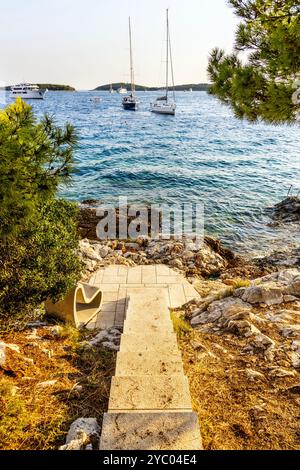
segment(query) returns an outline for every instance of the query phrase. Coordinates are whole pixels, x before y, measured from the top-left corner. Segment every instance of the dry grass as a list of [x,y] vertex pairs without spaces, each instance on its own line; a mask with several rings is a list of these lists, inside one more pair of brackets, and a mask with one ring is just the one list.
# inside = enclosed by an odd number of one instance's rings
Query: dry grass
[[[7,360],[4,366],[0,367],[0,449],[11,450],[52,450],[64,443],[70,424],[79,417],[96,417],[101,426],[103,414],[107,409],[111,377],[114,373],[115,357],[113,353],[98,349],[83,349],[79,343],[86,336],[71,327],[64,327],[58,337],[50,336],[46,329],[40,328],[36,333],[41,337],[37,339],[28,338],[29,330],[19,333],[11,333],[2,338],[7,343],[14,343],[19,345],[21,349],[21,354],[7,350]],[[54,379],[56,383],[50,386],[42,387],[37,384]]]
[[[266,377],[266,372],[262,358],[255,356],[241,356],[236,338],[205,334],[205,335],[194,330],[179,339],[184,360],[185,370],[189,378],[194,409],[198,412],[205,449],[220,450],[300,449],[300,430],[299,423],[300,387],[299,378],[270,379]],[[250,381],[246,374],[246,368],[250,368],[264,374],[265,378]]]

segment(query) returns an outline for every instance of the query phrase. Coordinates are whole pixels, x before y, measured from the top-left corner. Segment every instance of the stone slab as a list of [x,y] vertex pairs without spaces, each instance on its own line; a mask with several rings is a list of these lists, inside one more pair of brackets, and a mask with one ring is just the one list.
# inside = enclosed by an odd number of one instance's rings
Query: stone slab
[[167,354],[162,358],[152,353],[142,353],[138,354],[134,352],[118,352],[117,358],[115,376],[122,376],[151,375],[169,375],[184,373],[181,358],[174,359],[174,356]]
[[112,378],[109,403],[109,412],[119,411],[126,412],[143,410],[148,412],[154,410],[164,411],[165,410],[192,410],[192,406],[191,401],[188,382],[187,378],[182,374],[175,374],[171,376],[130,376],[116,376]]
[[127,414],[110,413],[104,415],[101,439],[100,444],[100,450],[203,450],[199,427],[198,418],[196,414],[192,412],[184,412],[182,413],[143,413]]
[[162,353],[164,350],[164,354],[168,353],[168,351],[173,352],[177,352],[179,356],[179,352],[177,344],[177,339],[175,333],[169,332],[170,333],[148,335],[148,336],[143,335],[131,334],[123,334],[121,338],[120,351],[125,352],[131,351],[139,353],[148,351],[153,353],[156,351]]

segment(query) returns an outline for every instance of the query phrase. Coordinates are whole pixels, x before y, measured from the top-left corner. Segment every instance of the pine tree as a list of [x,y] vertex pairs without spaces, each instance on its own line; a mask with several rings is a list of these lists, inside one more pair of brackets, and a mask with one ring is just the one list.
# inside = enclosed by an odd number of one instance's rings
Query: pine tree
[[208,71],[212,83],[211,92],[224,102],[232,106],[236,116],[254,121],[261,119],[271,123],[294,122],[299,119],[300,111],[300,11],[300,3],[294,0],[228,0],[241,20],[236,32],[234,51],[231,55],[226,55],[224,51],[217,48],[212,51],[209,62]]
[[31,108],[19,99],[0,113],[0,331],[13,327],[19,327],[30,318],[34,317],[40,304],[50,298],[55,301],[61,298],[76,284],[80,277],[82,266],[78,256],[77,205],[57,198],[57,192],[59,185],[67,182],[71,176],[73,160],[73,151],[77,140],[74,128],[70,125],[60,128],[56,127],[51,119],[46,116],[39,122],[35,119]]

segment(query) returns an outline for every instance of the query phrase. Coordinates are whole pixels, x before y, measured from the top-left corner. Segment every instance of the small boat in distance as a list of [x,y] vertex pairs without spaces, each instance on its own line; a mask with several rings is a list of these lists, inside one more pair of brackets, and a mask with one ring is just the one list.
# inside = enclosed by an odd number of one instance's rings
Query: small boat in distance
[[41,90],[37,85],[29,84],[24,84],[26,83],[17,85],[11,87],[10,98],[15,98],[19,97],[25,99],[38,99],[43,100],[45,96],[45,95],[48,91],[47,89]]
[[114,90],[113,87],[111,83],[109,93],[112,94],[116,91]]
[[193,89],[191,88],[190,87],[189,92],[193,92]]
[[131,24],[131,19],[129,16],[129,30],[130,52],[130,65],[131,87],[131,93],[123,98],[122,103],[124,109],[126,110],[130,110],[135,111],[138,109],[139,105],[139,101],[135,93],[134,72],[133,62],[132,45]]
[[119,88],[118,91],[119,94],[126,94],[127,93],[127,89],[126,88],[122,86],[122,87]]
[[[165,95],[159,98],[153,103],[151,103],[151,112],[159,114],[175,115],[176,109],[175,95],[174,78],[172,55],[169,27],[169,11],[167,8],[167,37],[166,60],[166,86]],[[173,100],[169,100],[169,61],[171,64],[171,68],[173,87]]]

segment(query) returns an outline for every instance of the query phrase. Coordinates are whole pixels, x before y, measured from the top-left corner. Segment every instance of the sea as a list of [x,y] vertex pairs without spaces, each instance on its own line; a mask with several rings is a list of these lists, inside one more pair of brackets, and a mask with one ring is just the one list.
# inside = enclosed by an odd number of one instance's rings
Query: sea
[[269,209],[286,197],[287,193],[297,195],[300,190],[300,152],[299,125],[271,125],[259,122],[255,124],[235,118],[231,109],[206,92],[176,92],[177,112],[175,116],[156,115],[150,112],[150,103],[158,97],[159,92],[138,92],[141,108],[136,112],[122,110],[122,95],[105,92],[49,92],[44,101],[30,101],[38,118],[47,112],[60,127],[69,122],[75,126],[79,139],[76,151],[73,180],[68,186],[60,188],[61,196],[75,201],[94,200],[117,205],[120,196],[127,196],[129,204],[204,204],[206,233],[219,238],[230,248],[247,256],[263,256],[275,250],[300,245],[300,231],[298,225],[281,226],[272,224]]

